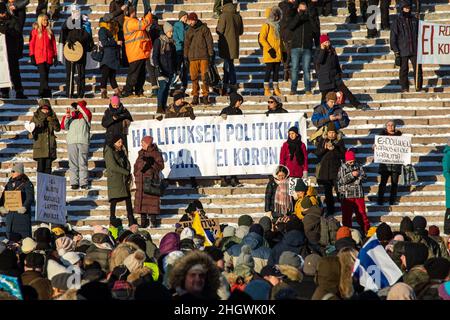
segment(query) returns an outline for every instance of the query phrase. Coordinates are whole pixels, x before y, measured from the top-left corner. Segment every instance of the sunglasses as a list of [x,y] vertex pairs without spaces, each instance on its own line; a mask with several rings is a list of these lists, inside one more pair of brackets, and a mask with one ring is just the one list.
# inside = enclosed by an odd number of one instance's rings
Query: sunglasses
[[275,101],[269,100],[268,103],[271,104],[275,103]]

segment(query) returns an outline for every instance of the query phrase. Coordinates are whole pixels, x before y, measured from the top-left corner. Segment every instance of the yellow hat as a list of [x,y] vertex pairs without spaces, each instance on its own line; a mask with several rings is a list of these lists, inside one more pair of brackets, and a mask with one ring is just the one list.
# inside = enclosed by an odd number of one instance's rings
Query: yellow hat
[[369,238],[373,236],[376,232],[377,228],[376,226],[371,226],[373,227],[370,227],[367,233],[367,237]]
[[54,227],[51,231],[57,236],[65,235],[65,231],[62,228],[58,227]]

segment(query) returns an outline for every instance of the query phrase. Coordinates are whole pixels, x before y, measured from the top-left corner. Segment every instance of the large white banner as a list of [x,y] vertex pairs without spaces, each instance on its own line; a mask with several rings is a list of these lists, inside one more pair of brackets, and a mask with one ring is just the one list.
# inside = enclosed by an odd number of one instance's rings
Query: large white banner
[[163,173],[164,178],[176,178],[210,176],[257,174],[271,174],[279,162],[279,158],[281,147],[288,137],[288,129],[293,126],[297,126],[302,137],[302,141],[306,144],[307,140],[306,127],[306,120],[302,113],[284,113],[286,114],[228,116],[226,120],[219,116],[198,117],[194,120],[187,118],[175,118],[159,120],[148,120],[132,122],[128,134],[129,159],[133,167],[141,146],[141,139],[148,134],[153,137],[154,141],[162,152],[165,166]]
[[447,25],[431,23],[423,21],[419,21],[418,48],[418,64],[425,64],[450,65],[450,24]]
[[0,88],[10,88],[12,85],[10,80],[10,76],[8,59],[6,43],[6,39],[4,34],[0,34],[0,64],[1,68],[0,77]]
[[385,136],[375,135],[374,163],[395,164],[401,164],[406,165],[411,164],[411,136],[403,135],[405,136]]
[[37,172],[37,196],[35,217],[36,221],[58,224],[62,225],[66,224],[66,181],[65,177],[57,176]]

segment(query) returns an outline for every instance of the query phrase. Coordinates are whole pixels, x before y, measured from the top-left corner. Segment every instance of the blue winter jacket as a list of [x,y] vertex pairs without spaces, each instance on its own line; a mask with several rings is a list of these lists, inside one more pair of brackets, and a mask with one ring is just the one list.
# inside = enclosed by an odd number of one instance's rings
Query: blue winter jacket
[[183,52],[184,48],[185,34],[189,27],[186,23],[185,25],[182,21],[176,21],[173,27],[173,38],[175,42],[176,50],[178,52]]
[[317,128],[321,128],[323,126],[327,125],[330,121],[329,119],[330,115],[335,115],[342,114],[342,120],[335,120],[334,123],[337,130],[347,127],[349,124],[350,120],[347,113],[343,110],[341,106],[337,105],[333,106],[333,108],[329,108],[325,102],[314,108],[313,114],[311,119],[313,123]]

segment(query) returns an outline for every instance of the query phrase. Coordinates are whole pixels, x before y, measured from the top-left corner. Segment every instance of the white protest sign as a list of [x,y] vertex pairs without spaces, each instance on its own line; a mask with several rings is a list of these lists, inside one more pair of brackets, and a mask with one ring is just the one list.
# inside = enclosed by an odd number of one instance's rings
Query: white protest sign
[[11,88],[12,85],[10,79],[9,65],[7,51],[6,43],[6,39],[4,34],[0,34],[0,66],[2,66],[0,74],[0,88]]
[[374,163],[395,164],[399,164],[406,165],[411,164],[411,136],[406,135],[402,136],[385,136],[375,135]]
[[447,25],[431,23],[423,21],[419,21],[418,48],[418,53],[417,62],[420,64],[427,64],[450,65],[450,24]]
[[37,190],[36,213],[36,221],[65,225],[66,223],[66,181],[65,177],[57,176],[37,172]]
[[302,137],[302,141],[306,144],[307,140],[306,127],[306,120],[302,113],[284,113],[286,114],[228,116],[226,120],[219,116],[198,117],[194,120],[187,118],[175,118],[160,120],[148,120],[132,122],[130,126],[128,138],[129,158],[132,165],[135,163],[138,153],[141,148],[141,139],[147,135],[152,136],[162,153],[165,167],[163,171],[164,178],[174,178],[253,174],[263,175],[272,174],[279,161],[280,152],[282,145],[288,138],[288,129],[293,126],[297,126]]

